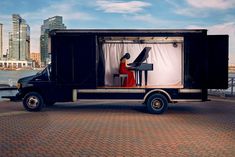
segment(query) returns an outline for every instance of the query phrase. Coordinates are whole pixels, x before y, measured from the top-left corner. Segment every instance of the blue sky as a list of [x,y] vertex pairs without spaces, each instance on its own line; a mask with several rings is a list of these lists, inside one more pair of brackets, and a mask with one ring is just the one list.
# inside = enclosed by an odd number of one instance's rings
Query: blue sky
[[235,64],[235,0],[144,0],[146,1],[140,0],[91,0],[87,1],[81,0],[0,0],[0,21],[4,26],[4,52],[8,47],[8,34],[12,29],[11,15],[14,13],[20,14],[22,18],[24,18],[30,26],[31,30],[31,52],[39,52],[39,47],[40,27],[45,19],[57,15],[63,16],[64,24],[69,28],[136,28],[172,29],[177,28],[181,29],[186,28],[203,28],[208,29],[208,34],[226,34],[230,35],[230,63]]

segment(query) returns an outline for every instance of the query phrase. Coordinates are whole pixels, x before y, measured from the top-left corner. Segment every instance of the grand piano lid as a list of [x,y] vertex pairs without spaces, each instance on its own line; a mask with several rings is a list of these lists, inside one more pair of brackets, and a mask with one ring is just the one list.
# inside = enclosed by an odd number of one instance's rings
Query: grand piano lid
[[149,52],[151,49],[151,47],[145,47],[138,56],[133,62],[134,63],[127,64],[130,66],[138,66],[146,60],[149,56]]

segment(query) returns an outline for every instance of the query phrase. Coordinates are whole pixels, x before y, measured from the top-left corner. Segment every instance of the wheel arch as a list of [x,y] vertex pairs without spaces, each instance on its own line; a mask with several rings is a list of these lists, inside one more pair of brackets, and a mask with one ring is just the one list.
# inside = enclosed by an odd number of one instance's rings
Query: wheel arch
[[146,95],[145,93],[144,102],[146,102],[151,95],[156,94],[161,94],[166,97],[166,98],[168,102],[168,103],[173,101],[172,100],[172,99],[169,93],[164,90],[160,89],[156,89],[149,91]]
[[25,87],[23,91],[22,89],[22,98],[25,97],[26,94],[32,92],[36,92],[41,95],[44,100],[45,98],[42,91],[38,88],[32,87],[27,87],[26,89]]

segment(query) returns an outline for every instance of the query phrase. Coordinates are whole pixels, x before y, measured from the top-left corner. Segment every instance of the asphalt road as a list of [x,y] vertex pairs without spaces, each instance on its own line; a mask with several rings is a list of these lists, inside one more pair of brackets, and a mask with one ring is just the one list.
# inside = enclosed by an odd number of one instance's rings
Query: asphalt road
[[0,102],[0,156],[5,157],[18,156],[22,157],[43,156],[133,156],[215,156],[235,157],[235,100],[214,99],[214,101],[194,103],[187,103],[171,104],[165,114],[159,115],[148,114],[145,107],[139,104],[111,103],[107,104],[90,102],[91,103],[73,103],[57,104],[52,107],[44,109],[44,112],[28,112],[23,109],[21,102],[10,102],[4,101]]

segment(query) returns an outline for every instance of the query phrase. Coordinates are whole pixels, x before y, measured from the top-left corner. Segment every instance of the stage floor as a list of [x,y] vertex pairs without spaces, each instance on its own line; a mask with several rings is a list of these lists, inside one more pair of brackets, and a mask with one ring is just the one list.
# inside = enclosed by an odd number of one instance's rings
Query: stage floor
[[144,86],[134,86],[130,87],[114,86],[105,86],[99,87],[97,88],[105,89],[114,88],[129,89],[147,89],[145,88],[150,89],[157,88],[161,89],[165,88],[163,89],[171,89],[169,88],[178,89],[182,89],[183,87],[183,85],[146,85],[148,86],[142,85]]

